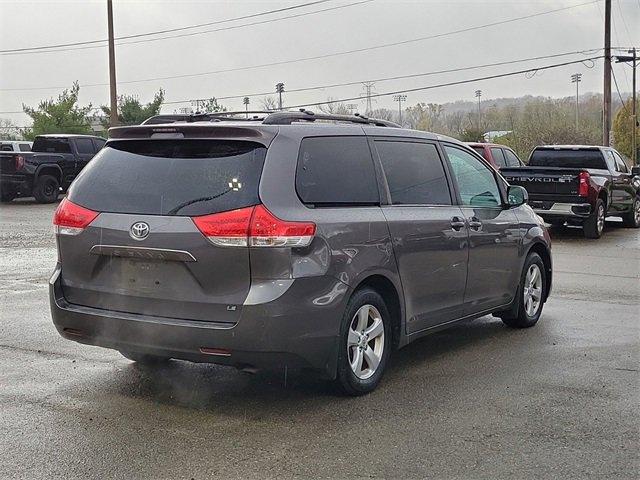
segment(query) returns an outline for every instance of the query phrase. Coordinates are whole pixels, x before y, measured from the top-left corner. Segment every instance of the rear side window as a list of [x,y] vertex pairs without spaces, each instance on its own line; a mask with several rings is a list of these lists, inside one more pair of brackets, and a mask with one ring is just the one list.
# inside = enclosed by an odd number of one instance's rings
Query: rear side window
[[89,138],[77,138],[75,141],[77,150],[79,154],[91,154],[95,153],[95,152],[92,140]]
[[379,196],[374,166],[366,137],[314,137],[302,139],[298,160],[296,174],[296,189],[300,198],[304,203],[314,205],[363,205],[379,203]]
[[389,141],[376,141],[375,144],[381,161],[393,204],[434,205],[451,205],[451,197],[443,165],[435,145],[426,143]]
[[69,200],[95,211],[138,214],[196,216],[232,210],[259,204],[258,189],[266,152],[264,146],[252,142],[217,140],[129,140],[111,142],[102,149],[76,179],[70,191]]
[[31,151],[31,147],[30,145],[25,143],[20,143],[19,146],[20,151],[25,152],[29,152]]
[[506,166],[506,162],[504,154],[502,149],[500,148],[491,148],[491,151],[493,159],[496,165],[501,168]]
[[63,138],[37,137],[34,141],[32,150],[38,152],[59,153],[71,153],[70,145],[67,139]]
[[607,169],[604,158],[600,150],[594,149],[557,149],[537,149],[532,152],[529,162],[529,166],[557,167],[572,168]]
[[505,149],[504,151],[506,159],[506,163],[508,167],[517,167],[521,166],[521,164],[517,156],[511,150]]

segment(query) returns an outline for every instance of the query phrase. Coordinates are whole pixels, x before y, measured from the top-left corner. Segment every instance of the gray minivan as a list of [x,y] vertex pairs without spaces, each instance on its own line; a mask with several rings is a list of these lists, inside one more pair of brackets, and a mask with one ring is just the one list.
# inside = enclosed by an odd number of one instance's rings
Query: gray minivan
[[391,351],[425,335],[464,320],[493,313],[511,327],[532,327],[538,320],[552,285],[551,240],[540,218],[528,207],[525,189],[510,185],[474,151],[452,138],[400,128],[389,122],[358,116],[319,115],[302,111],[260,114],[246,120],[228,113],[149,121],[141,126],[111,128],[108,143],[79,175],[54,215],[59,259],[49,285],[53,321],[60,334],[69,340],[115,349],[131,360],[150,364],[175,359],[231,365],[242,369],[275,368],[311,369],[333,379],[347,394],[357,395],[372,391],[381,379]]

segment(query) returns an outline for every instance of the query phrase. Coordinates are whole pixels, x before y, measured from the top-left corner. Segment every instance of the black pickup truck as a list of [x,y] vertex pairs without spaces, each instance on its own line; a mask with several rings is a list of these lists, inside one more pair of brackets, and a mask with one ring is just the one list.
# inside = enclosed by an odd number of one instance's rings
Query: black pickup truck
[[518,168],[504,168],[500,171],[510,184],[524,186],[529,194],[529,203],[538,214],[548,223],[557,227],[566,223],[572,225],[582,225],[586,238],[599,238],[603,232],[606,216],[621,216],[625,226],[640,228],[640,167],[630,169],[617,151],[609,147],[568,145],[566,146],[539,146],[532,151],[527,166]]
[[55,201],[60,193],[65,191],[76,176],[102,147],[106,139],[94,136],[67,134],[38,135],[34,140],[31,152],[10,152],[0,151],[0,201],[9,202],[19,196],[34,196],[38,203],[50,203]]

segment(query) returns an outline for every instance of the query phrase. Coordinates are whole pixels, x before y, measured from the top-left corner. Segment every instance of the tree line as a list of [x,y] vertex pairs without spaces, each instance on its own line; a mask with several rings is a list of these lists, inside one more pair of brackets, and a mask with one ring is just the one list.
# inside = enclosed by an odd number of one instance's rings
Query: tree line
[[[484,141],[486,132],[500,132],[504,133],[491,141],[511,146],[522,158],[526,158],[535,145],[550,144],[600,144],[602,136],[602,95],[590,94],[581,97],[578,107],[578,124],[576,129],[576,110],[575,98],[526,97],[483,101],[479,112],[473,102],[457,102],[452,104],[420,103],[404,108],[401,114],[396,110],[381,108],[368,112],[368,116],[402,123],[404,127],[447,135],[463,141]],[[42,100],[35,108],[23,104],[23,110],[31,119],[32,126],[24,129],[12,128],[12,123],[0,119],[2,137],[32,139],[39,134],[60,133],[93,134],[97,125],[105,136],[111,112],[109,107],[104,105],[95,108],[90,104],[84,107],[78,104],[79,86],[77,82],[53,99]],[[165,90],[159,89],[149,103],[142,103],[136,95],[123,95],[118,98],[118,120],[121,125],[135,125],[154,115],[159,114],[165,98]],[[631,100],[627,98],[626,102],[614,101],[613,142],[616,148],[627,156],[631,157]],[[319,107],[321,112],[346,115],[354,113],[346,104],[329,99],[326,104]],[[199,103],[198,108],[204,112],[216,112],[228,110],[213,97]],[[260,101],[264,110],[277,110],[277,100],[268,95]],[[640,145],[640,132],[636,144]]]

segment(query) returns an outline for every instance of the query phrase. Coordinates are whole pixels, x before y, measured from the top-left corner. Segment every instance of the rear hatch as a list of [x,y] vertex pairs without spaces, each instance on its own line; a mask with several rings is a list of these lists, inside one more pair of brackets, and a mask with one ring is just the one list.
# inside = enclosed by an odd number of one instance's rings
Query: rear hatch
[[194,222],[194,218],[245,208],[259,203],[258,191],[266,150],[264,145],[244,140],[145,139],[110,141],[80,174],[71,188],[68,199],[73,207],[99,213],[88,226],[77,233],[57,235],[62,268],[61,279],[64,296],[69,303],[114,311],[182,319],[235,323],[250,287],[249,249],[245,248],[227,248],[213,244],[203,235]]
[[574,197],[578,195],[579,183],[580,169],[555,168],[547,167],[513,167],[509,168],[502,168],[501,173],[511,185],[519,185],[526,188],[531,198],[535,198],[547,196],[551,196],[555,197],[562,196]]

